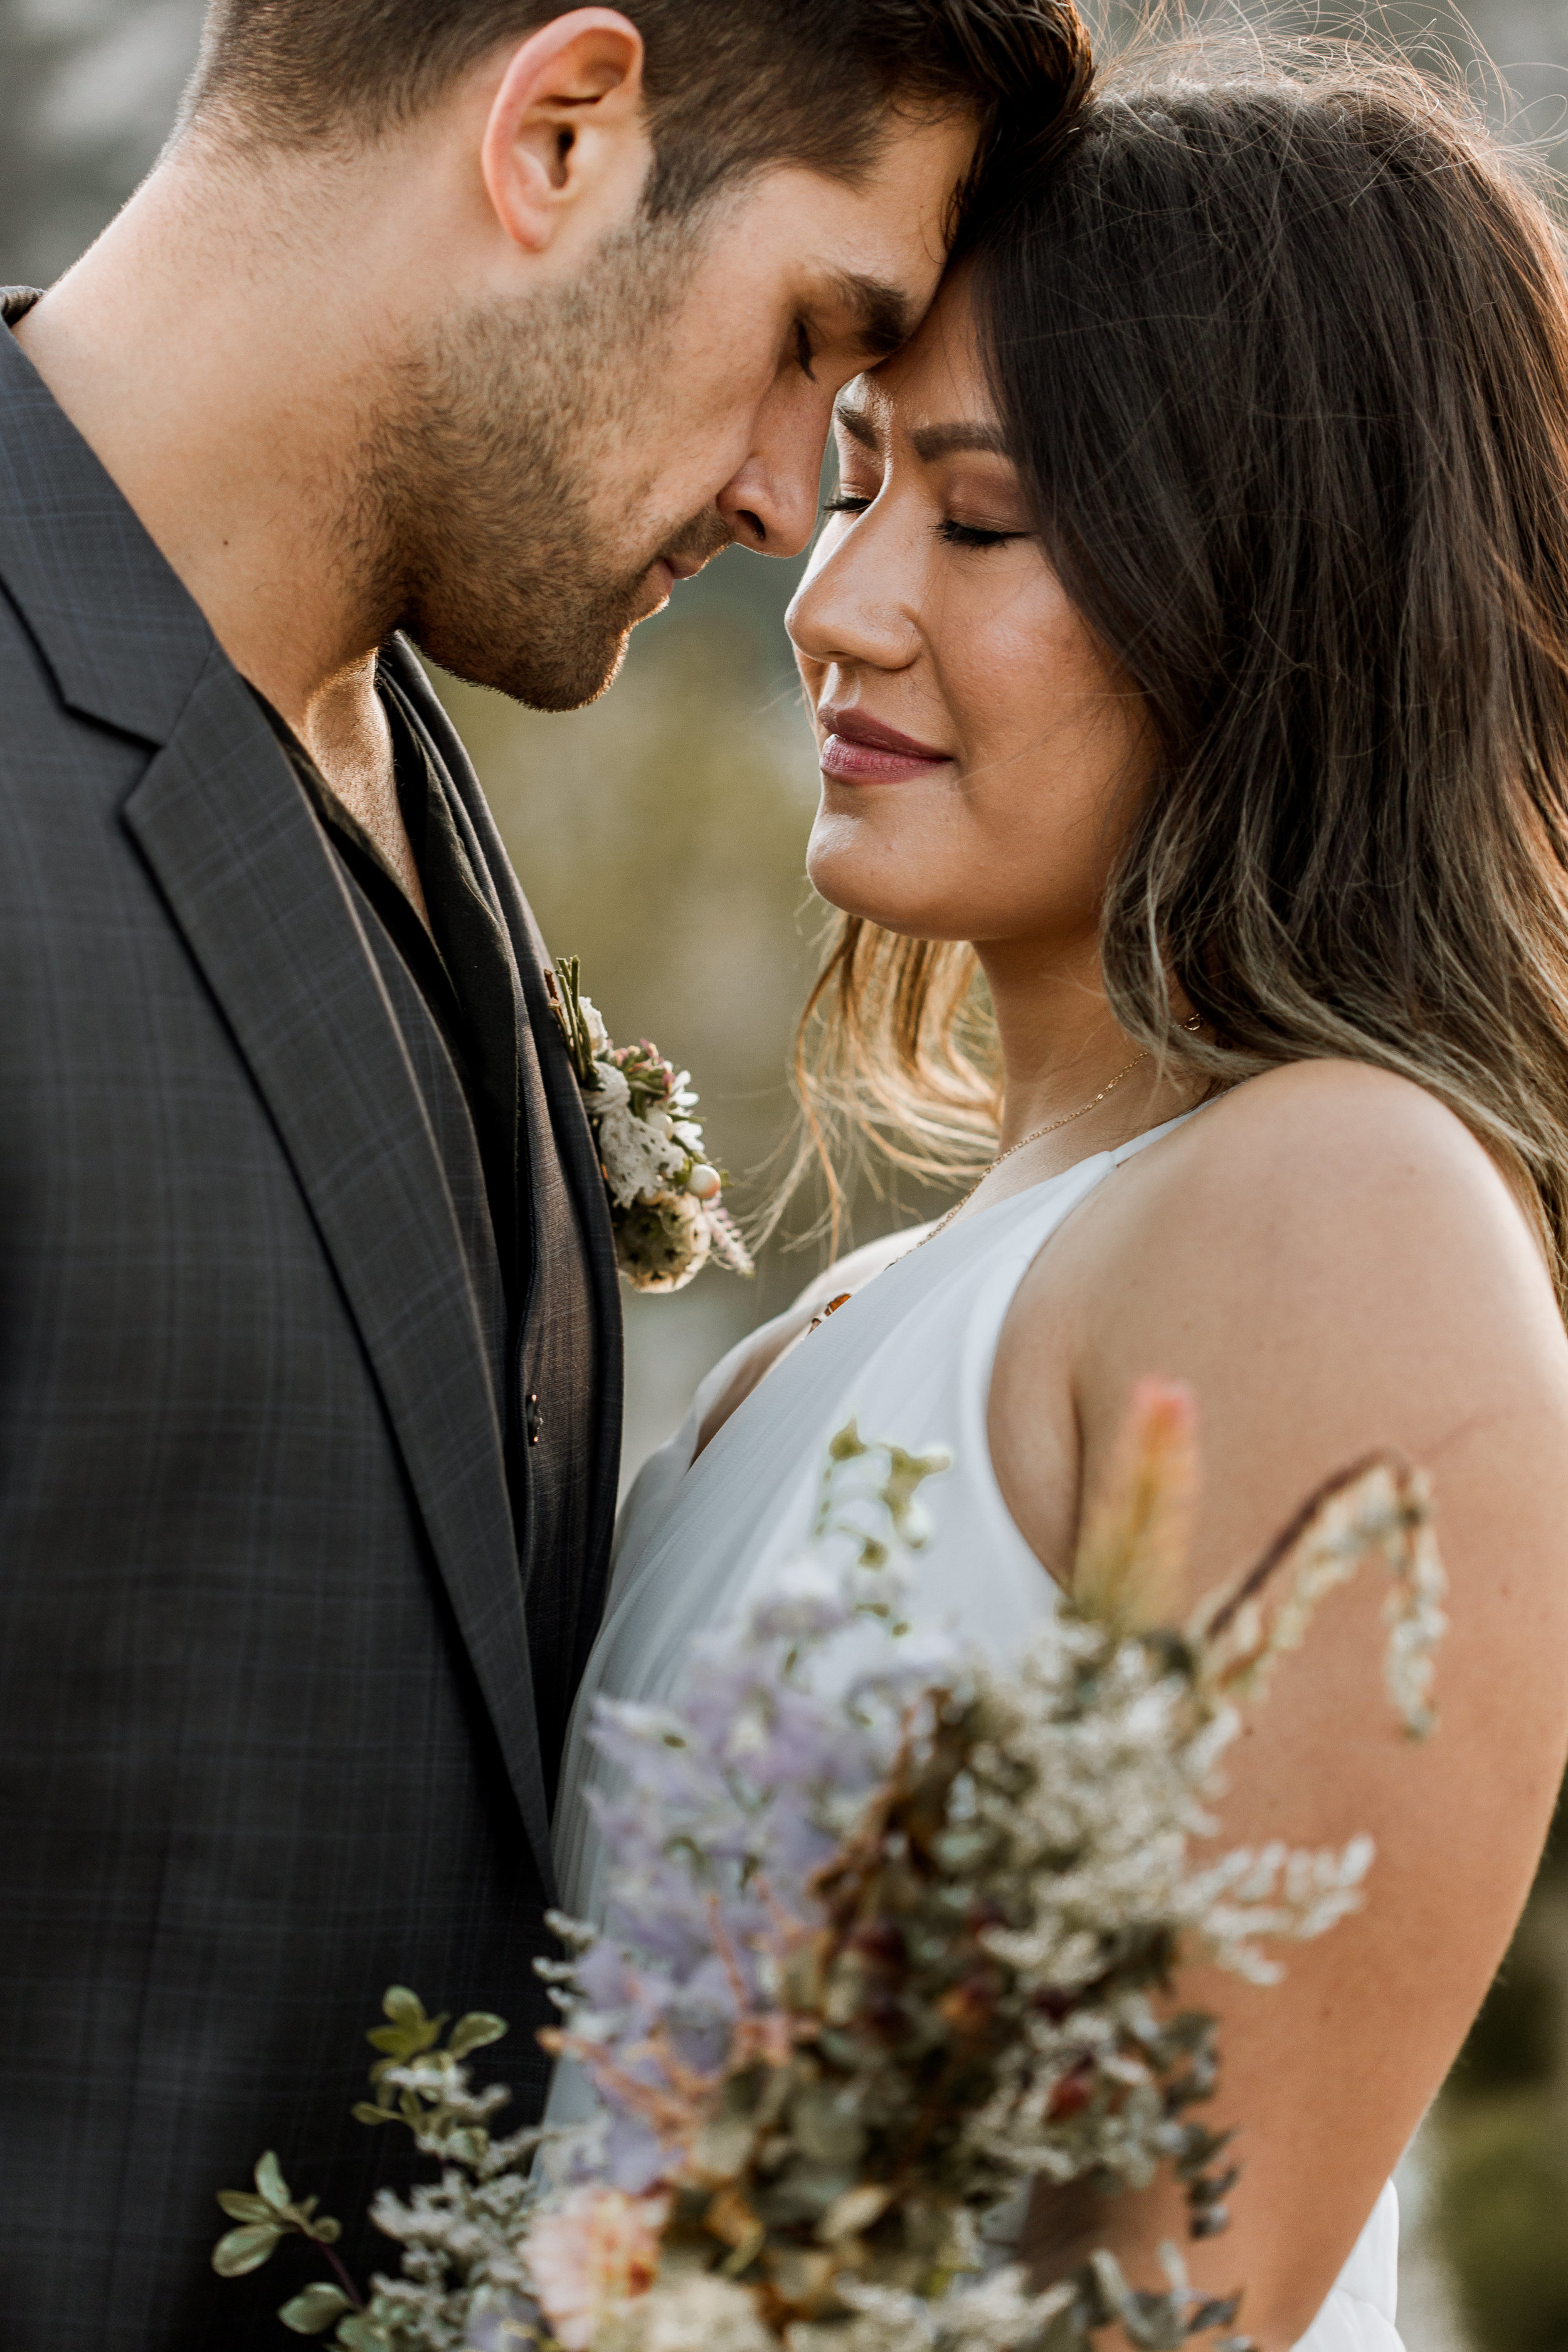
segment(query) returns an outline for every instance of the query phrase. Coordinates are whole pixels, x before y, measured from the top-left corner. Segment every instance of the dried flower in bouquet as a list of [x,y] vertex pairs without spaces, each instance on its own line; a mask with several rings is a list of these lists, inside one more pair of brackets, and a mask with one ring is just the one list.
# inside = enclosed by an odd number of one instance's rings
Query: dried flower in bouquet
[[374,2217],[403,2248],[402,2273],[338,2326],[352,2352],[479,2352],[506,2344],[596,2352],[1076,2352],[1112,2321],[1149,2352],[1234,2326],[1237,2304],[1194,2294],[1173,2248],[1158,2285],[1134,2287],[1106,2252],[1037,2294],[1016,2266],[985,2269],[982,2226],[1032,2181],[1137,2192],[1166,2167],[1184,2184],[1192,2235],[1223,2230],[1236,2165],[1197,2113],[1215,2086],[1217,2020],[1164,2001],[1179,1965],[1205,1957],[1260,1984],[1280,1973],[1268,1944],[1318,1936],[1359,1905],[1371,1842],[1314,1853],[1274,1845],[1204,1859],[1222,1755],[1323,1594],[1374,1559],[1392,1570],[1389,1684],[1408,1730],[1426,1731],[1443,1586],[1423,1481],[1384,1456],[1331,1483],[1248,1576],[1177,1625],[1195,1475],[1192,1404],[1184,1391],[1141,1383],[1110,1492],[1087,1517],[1073,1594],[1005,1674],[906,1623],[903,1556],[925,1540],[919,1488],[945,1461],[863,1441],[852,1425],[835,1439],[809,1548],[737,1626],[708,1639],[679,1709],[601,1705],[596,1736],[621,1784],[595,1801],[615,1867],[603,1931],[556,1919],[572,1958],[546,1965],[565,2018],[545,2042],[590,2075],[601,2112],[580,2130],[490,2142],[488,2105],[429,2021],[382,2069],[374,2114],[401,2113],[444,2170],[406,2206],[383,2195]]
[[626,1048],[614,1046],[593,1002],[581,992],[578,958],[560,958],[547,982],[598,1147],[622,1274],[633,1289],[666,1293],[683,1288],[710,1259],[744,1276],[755,1270],[740,1232],[720,1201],[725,1176],[705,1158],[702,1123],[690,1116],[700,1097],[689,1087],[689,1073],[675,1070],[648,1040]]

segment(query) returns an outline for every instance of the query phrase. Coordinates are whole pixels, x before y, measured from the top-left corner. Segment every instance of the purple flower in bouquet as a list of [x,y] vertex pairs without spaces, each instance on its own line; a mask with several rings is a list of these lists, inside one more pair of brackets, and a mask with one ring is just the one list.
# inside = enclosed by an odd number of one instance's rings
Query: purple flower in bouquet
[[1194,2234],[1222,2229],[1233,2168],[1194,2111],[1214,2086],[1214,2019],[1155,2007],[1179,1957],[1199,1951],[1259,1983],[1279,1973],[1264,1943],[1320,1935],[1358,1905],[1373,1848],[1362,1838],[1331,1853],[1243,1852],[1194,1866],[1241,1698],[1262,1691],[1274,1656],[1300,1639],[1316,1601],[1373,1555],[1395,1571],[1390,1681],[1411,1728],[1424,1729],[1441,1582],[1421,1482],[1381,1458],[1333,1485],[1237,1592],[1210,1601],[1185,1629],[1168,1624],[1184,1580],[1194,1478],[1193,1411],[1185,1391],[1147,1382],[1138,1391],[1112,1490],[1087,1521],[1074,1597],[1005,1676],[904,1630],[900,1550],[922,1539],[917,1488],[943,1464],[840,1433],[809,1550],[738,1626],[708,1640],[679,1711],[600,1706],[595,1737],[622,1785],[595,1801],[613,1866],[604,1930],[561,1969],[567,2029],[549,2041],[588,2072],[605,2112],[583,2161],[617,2189],[668,2189],[667,2272],[710,2268],[745,2281],[772,2333],[813,2329],[852,2346],[1032,2342],[1058,2320],[1081,2336],[1115,2315],[1138,2342],[1176,2342],[1232,2315],[1191,2294],[1179,2273],[1140,2301],[1106,2255],[1045,2297],[1029,2297],[1017,2273],[976,2290],[974,2220],[1024,2179],[1136,2189],[1170,2164],[1186,2183]]
[[[570,2133],[492,2133],[503,2091],[471,2087],[467,2053],[504,2029],[492,2018],[462,2019],[448,2042],[410,1993],[389,1993],[367,2122],[405,2121],[441,2171],[404,2202],[384,2191],[374,2218],[402,2251],[399,2276],[313,2285],[287,2307],[289,2326],[374,2352],[1079,2352],[1112,2322],[1146,2352],[1233,2326],[1237,2304],[1195,2295],[1171,2248],[1159,2286],[1134,2288],[1105,2252],[1038,2294],[1016,2267],[983,2274],[980,2218],[1030,2180],[1137,2191],[1165,2166],[1184,2183],[1194,2236],[1222,2230],[1236,2167],[1197,2114],[1216,2079],[1215,2020],[1163,2000],[1180,1962],[1203,1956],[1263,1984],[1279,1972],[1267,1944],[1319,1935],[1359,1904],[1372,1846],[1203,1854],[1226,1748],[1323,1595],[1373,1559],[1392,1570],[1388,1685],[1409,1730],[1426,1731],[1443,1587],[1423,1481],[1386,1457],[1362,1464],[1318,1495],[1248,1576],[1178,1623],[1195,1472],[1193,1404],[1184,1391],[1141,1383],[1110,1490],[1088,1515],[1071,1597],[1004,1675],[906,1625],[903,1556],[925,1538],[918,1490],[944,1460],[838,1433],[806,1549],[743,1619],[704,1643],[681,1707],[601,1706],[595,1733],[618,1783],[595,1801],[614,1865],[603,1929],[556,1919],[571,1958],[544,1965],[565,2021],[542,2040],[585,2069],[599,2096],[596,2120]],[[286,2196],[254,2221],[248,2192],[226,2204],[272,2245],[292,2230],[329,2251],[336,2226]]]

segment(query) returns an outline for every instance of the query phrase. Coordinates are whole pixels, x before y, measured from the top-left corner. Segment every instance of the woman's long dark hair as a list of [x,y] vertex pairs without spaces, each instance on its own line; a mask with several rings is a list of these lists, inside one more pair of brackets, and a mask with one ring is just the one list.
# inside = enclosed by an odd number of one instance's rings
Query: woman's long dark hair
[[[1105,902],[1100,950],[1110,1006],[1123,1027],[1173,1067],[1224,1081],[1298,1059],[1343,1056],[1399,1071],[1442,1098],[1485,1142],[1538,1210],[1563,1293],[1568,1256],[1568,294],[1558,230],[1510,161],[1451,98],[1407,71],[1346,62],[1206,73],[1178,58],[1114,79],[1086,104],[1058,162],[973,259],[974,299],[999,407],[1031,487],[1047,553],[1079,612],[1144,698],[1158,763]],[[805,1087],[886,1129],[905,1107],[906,1162],[927,1167],[986,1124],[989,1075],[966,1058],[952,1026],[965,951],[900,940],[853,920],[844,925],[815,996]],[[1172,1013],[1178,986],[1205,1024],[1195,1041]]]

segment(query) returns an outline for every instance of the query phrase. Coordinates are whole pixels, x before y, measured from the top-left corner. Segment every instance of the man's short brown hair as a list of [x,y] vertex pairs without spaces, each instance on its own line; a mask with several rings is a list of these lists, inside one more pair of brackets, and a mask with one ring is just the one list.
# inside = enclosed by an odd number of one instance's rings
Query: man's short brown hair
[[[873,160],[892,110],[967,112],[980,124],[981,142],[964,196],[972,216],[984,190],[1005,186],[1042,148],[1088,80],[1088,41],[1071,0],[622,0],[646,43],[645,87],[656,161],[644,198],[650,215],[687,212],[713,190],[771,166],[797,165],[851,181]],[[526,37],[563,12],[552,0],[212,0],[186,120],[217,114],[252,140],[295,148],[382,133],[417,114],[491,48]]]

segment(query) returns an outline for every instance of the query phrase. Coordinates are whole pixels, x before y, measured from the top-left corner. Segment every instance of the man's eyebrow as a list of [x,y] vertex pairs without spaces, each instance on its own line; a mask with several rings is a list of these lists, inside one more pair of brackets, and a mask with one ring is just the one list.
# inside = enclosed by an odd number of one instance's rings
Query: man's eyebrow
[[908,341],[917,322],[912,302],[900,289],[883,281],[855,271],[837,272],[828,282],[831,295],[856,317],[858,326],[858,341],[873,364],[889,357]]
[[974,422],[960,422],[916,427],[910,435],[910,443],[917,456],[927,464],[953,454],[978,453],[1011,457],[1006,436],[997,425]]

